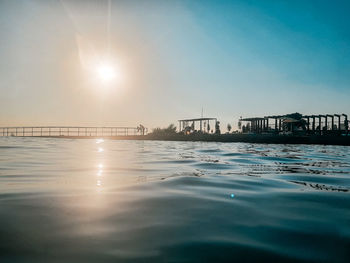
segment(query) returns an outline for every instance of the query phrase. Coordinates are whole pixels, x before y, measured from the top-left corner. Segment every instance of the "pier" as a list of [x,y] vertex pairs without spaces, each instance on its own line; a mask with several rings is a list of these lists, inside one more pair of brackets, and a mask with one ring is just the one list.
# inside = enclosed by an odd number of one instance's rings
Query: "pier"
[[[183,132],[185,134],[189,134],[196,131],[198,132],[205,133],[210,133],[213,129],[210,125],[212,120],[213,123],[214,121],[214,128],[217,127],[218,123],[217,118],[205,118],[201,117],[203,118],[186,119],[178,120],[179,124],[179,132]],[[196,130],[196,124],[199,124],[199,126]]]
[[144,135],[148,132],[141,124],[139,127],[91,127],[69,126],[44,126],[22,127],[0,127],[0,136],[5,137],[5,136],[26,137],[102,137],[125,136],[131,136]]
[[242,133],[253,133],[257,134],[262,133],[275,133],[279,134],[284,133],[293,133],[291,134],[302,133],[312,135],[333,135],[348,134],[349,130],[348,118],[347,114],[336,114],[314,115],[303,115],[299,113],[294,113],[290,114],[259,117],[247,118],[241,118],[240,123],[244,122],[248,124],[242,125]]

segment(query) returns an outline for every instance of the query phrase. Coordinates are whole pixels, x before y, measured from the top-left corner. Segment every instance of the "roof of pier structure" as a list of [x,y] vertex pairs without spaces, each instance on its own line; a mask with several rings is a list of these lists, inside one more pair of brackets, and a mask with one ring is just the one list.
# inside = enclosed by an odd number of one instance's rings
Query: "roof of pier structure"
[[274,115],[270,116],[258,117],[242,118],[241,121],[254,121],[258,120],[271,119],[277,119],[284,118],[287,116],[285,115]]
[[189,121],[187,122],[194,121],[204,121],[213,120],[217,120],[217,118],[197,118],[193,119],[182,119],[177,121]]
[[274,115],[272,116],[265,116],[264,118],[278,119],[281,118],[285,117],[285,115]]
[[266,118],[260,117],[253,117],[251,118],[244,118],[240,120],[243,121],[254,121],[259,120],[263,120]]
[[292,118],[296,115],[298,114],[298,115],[302,116],[302,114],[296,112],[296,113],[287,114],[283,115],[273,115],[261,117],[257,117],[243,118],[239,119],[242,121],[255,121],[260,120],[273,119]]

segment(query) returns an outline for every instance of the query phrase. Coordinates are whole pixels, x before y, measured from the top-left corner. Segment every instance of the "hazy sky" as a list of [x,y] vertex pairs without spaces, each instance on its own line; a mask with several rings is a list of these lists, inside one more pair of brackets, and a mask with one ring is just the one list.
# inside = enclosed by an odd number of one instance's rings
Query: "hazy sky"
[[[135,126],[141,123],[148,127],[165,126],[182,118],[199,117],[203,106],[205,116],[218,118],[224,127],[229,121],[236,126],[239,116],[247,117],[298,112],[307,114],[326,113],[350,113],[350,1],[165,1],[111,1],[110,20],[108,20],[108,1],[0,0],[0,125],[100,125]],[[107,59],[114,62],[121,77],[107,84],[97,79],[94,63]]]

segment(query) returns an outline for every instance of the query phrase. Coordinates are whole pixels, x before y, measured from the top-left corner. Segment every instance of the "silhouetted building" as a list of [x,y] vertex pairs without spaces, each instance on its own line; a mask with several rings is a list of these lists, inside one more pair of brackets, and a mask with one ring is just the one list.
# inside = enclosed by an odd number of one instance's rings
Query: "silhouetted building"
[[335,134],[348,133],[348,117],[346,114],[342,114],[310,115],[303,115],[299,113],[292,113],[292,114],[247,118],[242,118],[238,121],[243,122],[248,122],[242,125],[242,133],[291,133],[320,134],[324,135]]
[[209,133],[210,131],[210,123],[213,122],[214,122],[216,128],[217,122],[217,118],[197,118],[195,119],[187,119],[179,120],[179,132],[184,132],[182,133],[188,134],[196,132],[205,133]]

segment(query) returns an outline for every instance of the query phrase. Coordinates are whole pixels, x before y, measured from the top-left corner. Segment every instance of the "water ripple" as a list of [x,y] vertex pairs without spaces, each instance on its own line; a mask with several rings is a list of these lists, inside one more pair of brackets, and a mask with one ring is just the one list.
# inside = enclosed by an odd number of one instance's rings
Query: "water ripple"
[[87,140],[38,138],[0,138],[0,262],[9,262],[255,262],[259,261],[282,262],[350,262],[350,231],[350,147],[310,145],[273,145],[241,143],[223,143]]

